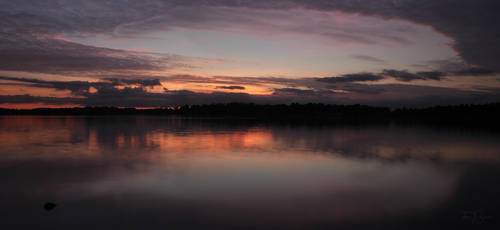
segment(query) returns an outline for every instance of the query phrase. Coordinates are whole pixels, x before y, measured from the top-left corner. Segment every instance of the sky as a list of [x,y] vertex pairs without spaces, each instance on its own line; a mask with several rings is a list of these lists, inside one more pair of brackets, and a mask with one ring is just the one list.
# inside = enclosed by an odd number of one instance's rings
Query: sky
[[498,27],[500,2],[493,0],[213,0],[43,0],[0,0],[0,107],[15,108],[97,106],[142,107],[164,107],[177,105],[239,102],[264,104],[299,103],[359,104],[396,107],[420,107],[455,104],[487,103],[500,101],[500,31]]

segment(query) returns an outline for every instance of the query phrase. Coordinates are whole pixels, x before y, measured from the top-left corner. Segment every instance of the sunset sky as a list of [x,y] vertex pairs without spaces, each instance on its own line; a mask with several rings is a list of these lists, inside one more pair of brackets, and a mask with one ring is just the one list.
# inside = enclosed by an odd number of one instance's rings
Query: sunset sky
[[0,107],[13,108],[94,106],[161,107],[175,105],[237,102],[270,103],[307,103],[362,104],[397,107],[500,102],[500,2],[496,0],[236,0],[36,0],[0,1]]

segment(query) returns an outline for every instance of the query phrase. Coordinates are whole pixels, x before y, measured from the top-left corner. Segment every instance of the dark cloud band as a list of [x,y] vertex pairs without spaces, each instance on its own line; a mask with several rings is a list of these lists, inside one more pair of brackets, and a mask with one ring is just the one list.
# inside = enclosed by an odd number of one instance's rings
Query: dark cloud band
[[382,76],[370,73],[360,73],[356,74],[347,74],[337,77],[333,77],[319,78],[318,81],[328,83],[342,83],[357,82],[378,81],[384,79],[384,77]]
[[215,88],[221,89],[236,90],[243,90],[246,88],[242,86],[219,86]]

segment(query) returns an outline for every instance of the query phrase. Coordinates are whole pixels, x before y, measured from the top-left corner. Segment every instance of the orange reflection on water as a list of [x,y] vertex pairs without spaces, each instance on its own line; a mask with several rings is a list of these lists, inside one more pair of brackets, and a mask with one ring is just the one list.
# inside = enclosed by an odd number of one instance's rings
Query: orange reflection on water
[[205,133],[197,134],[181,135],[170,133],[157,132],[148,134],[146,139],[149,140],[158,145],[160,149],[165,151],[186,152],[206,149],[204,150],[213,149],[219,150],[244,149],[266,148],[273,145],[273,137],[270,132],[267,132],[263,130],[256,129],[252,129],[247,131],[240,131],[228,133]]
[[85,106],[74,104],[47,104],[43,103],[39,102],[41,103],[21,103],[17,104],[13,103],[0,103],[0,108],[15,109],[25,109],[44,108],[70,108],[79,107],[83,107]]
[[0,116],[0,148],[7,154],[2,157],[12,157],[18,159],[34,157],[43,158],[76,157],[81,155],[74,153],[81,153],[79,143],[85,143],[84,135],[85,131],[85,127],[80,119],[76,119],[71,117],[60,117],[56,116],[50,117],[24,116]]
[[362,130],[333,128],[329,129],[303,128],[288,129],[283,127],[219,127],[208,121],[204,122],[160,117],[90,117],[68,116],[0,116],[0,147],[8,154],[14,156],[27,156],[31,154],[48,158],[71,157],[105,156],[112,151],[116,151],[123,155],[142,157],[167,157],[179,154],[187,154],[191,156],[228,156],[235,157],[239,153],[243,158],[247,154],[277,152],[283,151],[292,152],[305,152],[309,156],[314,153],[342,154],[353,158],[367,156],[388,160],[396,160],[406,158],[424,161],[432,159],[448,162],[500,162],[500,144],[496,135],[484,133],[437,132],[431,129],[380,128],[366,128]]

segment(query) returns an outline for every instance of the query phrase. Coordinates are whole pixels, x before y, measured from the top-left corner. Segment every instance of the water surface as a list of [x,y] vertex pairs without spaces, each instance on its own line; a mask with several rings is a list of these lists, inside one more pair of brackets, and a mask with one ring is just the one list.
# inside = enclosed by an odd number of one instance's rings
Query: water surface
[[[240,229],[426,229],[433,227],[444,229],[493,229],[498,223],[500,203],[500,135],[496,132],[453,128],[393,125],[336,125],[264,124],[233,121],[152,117],[5,116],[0,118],[0,180],[2,184],[0,192],[0,225],[10,229]],[[58,206],[52,211],[43,210],[45,202],[54,202]]]

